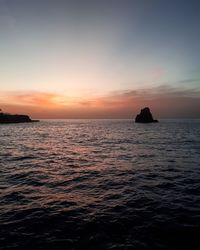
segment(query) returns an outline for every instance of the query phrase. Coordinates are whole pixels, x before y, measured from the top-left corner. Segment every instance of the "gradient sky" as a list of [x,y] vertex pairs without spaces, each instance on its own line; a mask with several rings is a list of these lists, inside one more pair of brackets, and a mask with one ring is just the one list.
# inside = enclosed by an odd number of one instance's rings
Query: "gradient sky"
[[132,118],[143,106],[149,106],[157,118],[200,118],[200,1],[188,0],[67,0],[0,0],[0,106],[5,112],[26,113],[35,118]]

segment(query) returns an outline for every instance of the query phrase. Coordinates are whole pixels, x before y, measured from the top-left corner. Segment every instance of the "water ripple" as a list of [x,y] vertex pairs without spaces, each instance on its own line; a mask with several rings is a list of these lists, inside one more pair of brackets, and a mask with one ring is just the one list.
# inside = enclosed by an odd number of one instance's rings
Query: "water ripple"
[[0,129],[1,146],[0,155],[0,249],[51,249],[78,249],[110,249],[114,250],[121,249],[200,249],[199,239],[200,223],[200,178],[199,155],[200,143],[198,138],[200,131],[200,121],[165,121],[152,125],[135,124],[128,120],[63,120],[58,121],[44,121],[32,124],[2,125]]

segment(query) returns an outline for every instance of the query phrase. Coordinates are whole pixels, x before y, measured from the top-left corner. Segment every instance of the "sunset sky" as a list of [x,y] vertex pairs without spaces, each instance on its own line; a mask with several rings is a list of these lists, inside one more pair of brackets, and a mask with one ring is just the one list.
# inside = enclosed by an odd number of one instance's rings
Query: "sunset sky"
[[157,118],[200,118],[200,1],[196,0],[93,0],[0,0],[0,107],[4,112],[19,113],[25,113],[34,118],[133,118],[142,107],[149,106]]

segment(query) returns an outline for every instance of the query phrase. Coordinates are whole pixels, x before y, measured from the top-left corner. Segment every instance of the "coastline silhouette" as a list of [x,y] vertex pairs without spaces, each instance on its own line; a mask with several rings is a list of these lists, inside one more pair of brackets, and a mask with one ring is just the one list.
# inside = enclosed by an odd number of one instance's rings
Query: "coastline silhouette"
[[0,123],[26,123],[35,122],[39,122],[39,120],[32,120],[28,115],[14,114],[4,113],[3,114],[2,109],[0,109]]

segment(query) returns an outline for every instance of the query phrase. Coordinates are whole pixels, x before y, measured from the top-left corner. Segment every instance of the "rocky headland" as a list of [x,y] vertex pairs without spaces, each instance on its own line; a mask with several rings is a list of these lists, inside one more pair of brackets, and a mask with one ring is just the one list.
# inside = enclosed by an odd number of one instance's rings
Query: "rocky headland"
[[40,120],[32,120],[28,115],[12,114],[2,113],[1,111],[0,116],[0,123],[24,123],[37,122]]
[[146,106],[143,110],[142,108],[140,114],[137,115],[135,119],[135,122],[138,123],[155,123],[159,121],[154,119],[153,118],[153,117],[151,113],[149,108],[147,107]]

